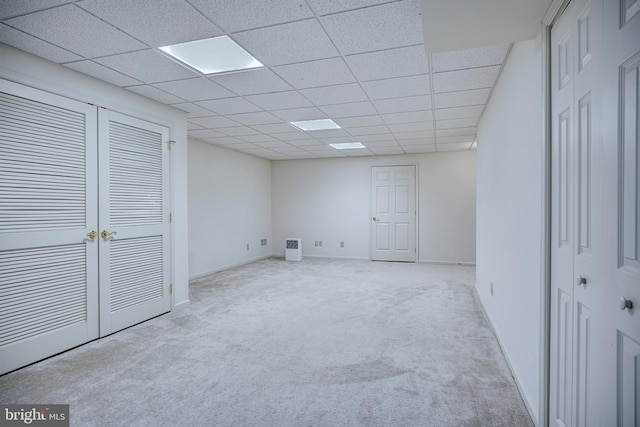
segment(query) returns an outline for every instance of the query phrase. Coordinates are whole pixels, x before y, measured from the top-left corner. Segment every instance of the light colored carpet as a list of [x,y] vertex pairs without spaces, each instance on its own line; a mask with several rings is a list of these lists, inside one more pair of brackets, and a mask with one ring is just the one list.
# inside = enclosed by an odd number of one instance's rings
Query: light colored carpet
[[15,372],[0,377],[0,403],[69,403],[72,426],[533,426],[496,341],[480,309],[474,289],[475,271],[473,267],[340,260],[306,259],[298,263],[269,258],[191,282],[191,305]]

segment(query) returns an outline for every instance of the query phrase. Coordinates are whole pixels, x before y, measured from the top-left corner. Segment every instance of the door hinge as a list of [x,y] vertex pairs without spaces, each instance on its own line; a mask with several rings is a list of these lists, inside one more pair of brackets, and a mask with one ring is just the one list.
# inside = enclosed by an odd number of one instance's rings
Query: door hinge
[[169,293],[172,294],[173,290],[173,284],[170,284],[169,287]]
[[168,149],[171,150],[172,150],[172,147],[174,143],[175,145],[175,141],[171,140],[169,140],[168,142],[167,140]]
[[172,213],[169,213],[168,218],[169,222],[172,222],[173,217]]

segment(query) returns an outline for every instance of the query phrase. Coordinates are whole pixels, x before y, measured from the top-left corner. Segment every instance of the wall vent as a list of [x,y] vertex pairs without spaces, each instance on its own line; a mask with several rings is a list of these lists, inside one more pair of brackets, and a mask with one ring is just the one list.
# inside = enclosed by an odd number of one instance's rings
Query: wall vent
[[301,261],[302,257],[302,239],[295,239],[289,238],[291,239],[286,239],[286,243],[285,258],[286,261]]
[[260,242],[261,247],[263,247],[267,246],[268,242],[267,243],[267,239],[261,239],[261,244]]

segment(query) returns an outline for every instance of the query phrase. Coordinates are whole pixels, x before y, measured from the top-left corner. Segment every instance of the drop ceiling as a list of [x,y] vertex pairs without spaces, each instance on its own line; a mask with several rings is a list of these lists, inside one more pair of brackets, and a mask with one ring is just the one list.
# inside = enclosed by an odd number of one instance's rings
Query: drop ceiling
[[[0,5],[0,41],[187,112],[189,137],[219,146],[272,160],[456,151],[473,149],[477,124],[509,51],[509,42],[454,51],[425,54],[422,10],[420,0],[241,0],[86,0],[82,1],[46,0],[16,1],[1,0]],[[226,34],[266,66],[242,72],[203,76],[166,57],[158,47]],[[309,132],[300,131],[287,122],[331,118],[342,128]],[[364,149],[336,150],[328,144],[362,142]]]

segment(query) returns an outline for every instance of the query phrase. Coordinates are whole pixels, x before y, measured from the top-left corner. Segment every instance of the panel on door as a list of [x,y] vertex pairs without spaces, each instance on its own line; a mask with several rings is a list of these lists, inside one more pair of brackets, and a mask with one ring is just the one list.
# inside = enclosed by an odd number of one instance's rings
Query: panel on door
[[416,216],[415,191],[415,166],[385,166],[385,167],[372,167],[372,230],[371,234],[372,254],[372,260],[383,261],[399,261],[416,262],[416,253],[415,220]]
[[170,207],[169,191],[170,145],[168,128],[102,109],[99,114],[101,171],[100,182],[100,335],[103,336],[169,311],[171,306],[170,283]]
[[89,341],[98,337],[98,285],[97,278],[98,246],[96,237],[97,223],[97,176],[97,116],[95,107],[5,81],[0,79],[0,374],[7,372]]

